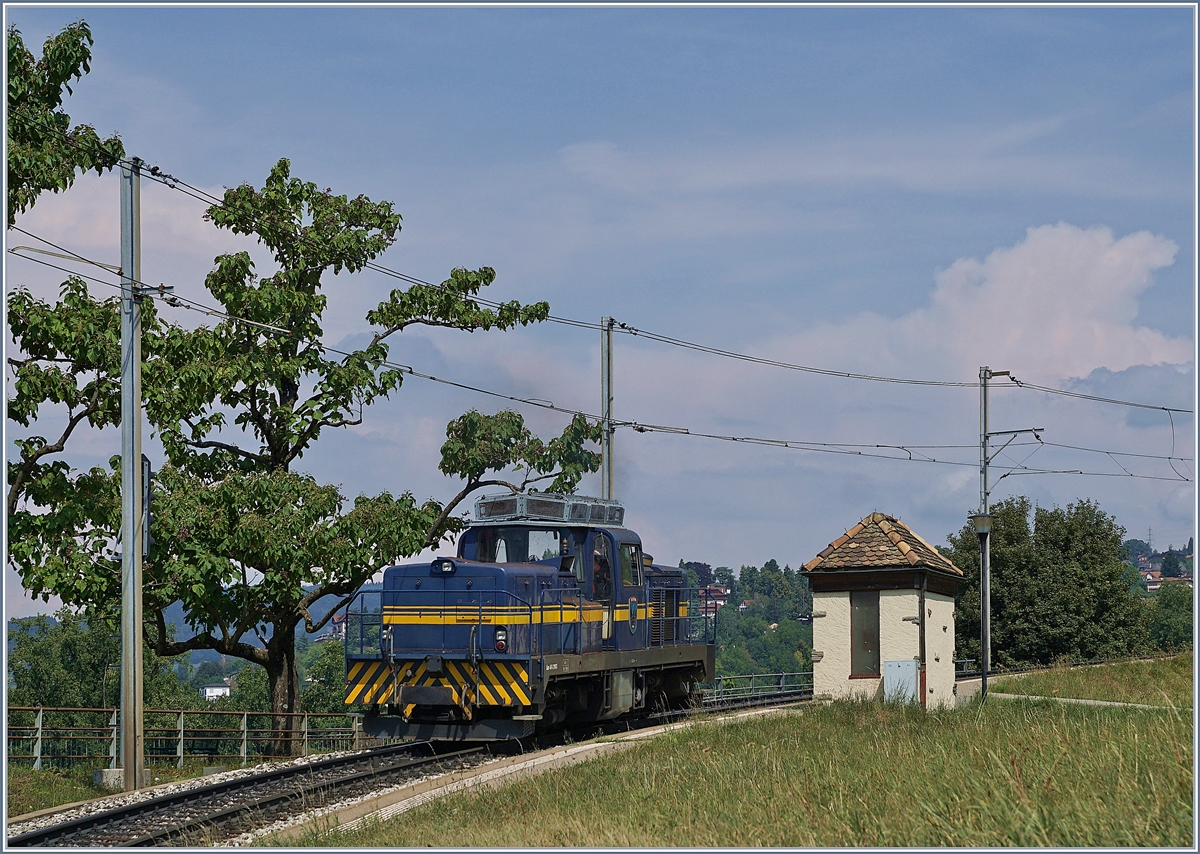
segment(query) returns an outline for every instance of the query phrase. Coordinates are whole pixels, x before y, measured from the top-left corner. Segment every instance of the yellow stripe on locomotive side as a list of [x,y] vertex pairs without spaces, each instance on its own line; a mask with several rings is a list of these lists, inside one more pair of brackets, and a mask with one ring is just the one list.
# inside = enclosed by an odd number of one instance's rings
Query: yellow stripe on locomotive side
[[505,625],[600,623],[604,617],[604,608],[593,606],[585,608],[548,606],[532,610],[499,606],[484,606],[466,606],[427,607],[409,606],[388,606],[384,608],[383,623],[390,625],[444,625],[467,624]]

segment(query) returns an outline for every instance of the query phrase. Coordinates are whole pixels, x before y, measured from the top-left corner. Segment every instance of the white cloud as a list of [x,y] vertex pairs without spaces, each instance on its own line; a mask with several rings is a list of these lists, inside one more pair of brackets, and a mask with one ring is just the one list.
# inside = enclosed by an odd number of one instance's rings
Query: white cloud
[[1193,343],[1133,324],[1140,296],[1151,283],[1154,271],[1172,263],[1178,247],[1170,240],[1141,231],[1116,240],[1108,227],[1083,228],[1061,223],[1029,229],[1025,239],[1014,246],[994,250],[985,260],[960,259],[938,275],[929,305],[893,320],[870,312],[838,324],[826,324],[783,341],[772,349],[804,361],[862,371],[913,375],[919,367],[926,376],[970,380],[979,364],[1003,368],[1031,381],[1054,382],[1086,375],[1098,367],[1117,372],[1134,365],[1189,362]]

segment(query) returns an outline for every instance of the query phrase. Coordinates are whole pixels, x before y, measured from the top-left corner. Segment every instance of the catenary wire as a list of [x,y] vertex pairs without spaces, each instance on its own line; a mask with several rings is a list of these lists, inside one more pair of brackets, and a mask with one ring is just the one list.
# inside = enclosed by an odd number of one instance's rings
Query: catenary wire
[[[941,381],[891,377],[812,367],[738,353],[640,329],[618,321],[613,327],[616,331],[687,349],[759,364],[827,376],[882,382],[928,386],[957,387],[979,387],[977,382]],[[1074,392],[1020,381],[1009,376],[1018,387],[1110,404],[1191,414],[1192,410],[1140,403]],[[148,166],[143,173],[166,186],[207,204],[222,204],[224,200],[162,170],[155,166]],[[442,286],[396,271],[374,262],[366,262],[365,268],[417,285],[438,288]],[[25,121],[37,123],[46,129],[59,134],[70,144],[80,148],[85,147],[58,128],[17,112],[12,114]],[[548,321],[580,328],[598,329],[602,326],[598,323],[550,315]],[[474,296],[473,301],[492,308],[500,307],[501,303]],[[118,163],[131,166],[138,165],[129,159],[120,159]]]
[[[660,432],[748,444],[781,447],[789,449],[881,459],[959,466],[975,468],[978,463],[936,459],[925,455],[913,456],[912,450],[941,448],[952,449],[974,448],[974,445],[923,445],[828,443],[770,439],[747,436],[742,437],[694,431],[689,428],[614,420],[613,427],[628,427],[640,433]],[[551,401],[509,395],[416,371],[414,367],[382,359],[380,365],[429,381],[497,398],[598,421],[601,416],[581,410],[558,406]],[[162,300],[173,307],[195,310],[211,316],[278,334],[292,335],[294,331],[239,317],[174,294],[165,296],[146,292],[145,297]],[[1178,477],[1172,478],[1136,474],[1094,473],[1077,470],[1032,469],[1019,464],[1000,478],[1019,472],[1030,474],[1052,473],[1100,476],[1126,476],[1142,479],[1191,481],[1177,472]],[[58,265],[9,250],[15,256],[120,290],[122,285],[79,273]],[[24,234],[60,249],[83,262],[99,265],[93,261],[22,229]],[[891,449],[907,453],[907,457],[863,451],[856,448]],[[315,342],[323,351],[350,358],[351,353]],[[132,285],[147,289],[154,288],[136,280]],[[1075,450],[1096,450],[1074,446]]]

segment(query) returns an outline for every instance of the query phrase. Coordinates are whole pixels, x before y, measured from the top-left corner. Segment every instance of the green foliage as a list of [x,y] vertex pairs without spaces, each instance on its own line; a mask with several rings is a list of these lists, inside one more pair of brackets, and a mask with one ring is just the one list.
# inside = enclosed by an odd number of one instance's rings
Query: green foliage
[[[806,579],[788,567],[780,568],[773,558],[762,567],[742,566],[736,590],[732,591],[727,604],[717,613],[717,676],[789,672],[811,671],[812,627],[797,620],[800,615],[811,613],[812,598]],[[751,605],[743,612],[738,608],[744,599]],[[724,567],[713,574],[720,581]]]
[[156,541],[146,594],[147,608],[159,614],[170,602],[181,600],[201,641],[192,648],[211,648],[266,664],[266,650],[251,651],[240,639],[256,633],[265,640],[265,624],[289,627],[306,618],[310,632],[319,628],[306,610],[323,594],[348,595],[380,567],[423,548],[428,527],[443,508],[433,501],[418,505],[410,493],[395,499],[386,493],[373,497],[360,496],[349,510],[335,487],[318,484],[311,476],[287,471],[263,473],[231,473],[214,483],[167,466],[160,471],[157,486],[162,498],[156,518]]
[[[112,626],[99,619],[86,621],[65,608],[56,613],[54,622],[42,615],[13,621],[10,636],[13,648],[8,660],[8,675],[10,680],[9,703],[15,706],[33,706],[91,708],[113,707],[119,703],[121,644]],[[150,708],[191,708],[194,704],[194,696],[187,686],[181,685],[175,674],[176,659],[160,658],[144,650],[144,704]]]
[[[441,448],[442,460],[438,468],[446,474],[459,476],[467,481],[467,490],[472,491],[482,485],[504,485],[516,492],[525,491],[533,482],[554,478],[547,491],[555,493],[573,492],[584,473],[597,471],[600,457],[582,446],[585,441],[598,442],[600,438],[599,424],[590,424],[580,415],[574,416],[562,435],[545,444],[527,428],[520,413],[505,410],[490,416],[472,410],[446,426],[447,439]],[[488,471],[499,472],[509,468],[522,468],[525,474],[524,480],[517,484],[494,479],[484,480]]]
[[1164,554],[1161,569],[1161,577],[1165,579],[1168,578],[1179,578],[1182,574],[1183,564],[1177,552],[1170,546],[1168,551]]
[[1143,580],[1139,571],[1136,567],[1127,564],[1123,572],[1123,578],[1128,585],[1131,592],[1134,596],[1144,599],[1148,598],[1152,595],[1148,591],[1146,584]]
[[[576,417],[561,435],[545,443],[530,433],[517,413],[467,414],[448,426],[440,469],[468,481],[452,502],[417,501],[411,493],[359,496],[350,507],[337,488],[290,469],[325,430],[361,423],[363,407],[401,387],[403,372],[388,363],[388,337],[414,325],[475,329],[506,329],[545,319],[549,305],[508,303],[495,310],[481,307],[473,297],[494,279],[494,270],[454,270],[442,287],[419,286],[394,292],[367,316],[377,330],[368,345],[341,359],[328,358],[321,344],[325,275],[359,271],[393,243],[401,221],[390,203],[336,194],[292,177],[287,159],[278,161],[261,189],[246,184],[230,190],[205,216],[219,227],[255,236],[271,251],[277,270],[260,278],[247,252],[219,256],[204,284],[229,315],[248,319],[192,329],[158,324],[149,302],[144,306],[143,383],[147,414],[169,458],[155,480],[154,546],[143,567],[148,642],[160,657],[209,648],[264,667],[273,711],[295,711],[300,700],[294,641],[298,624],[317,632],[335,609],[315,621],[308,609],[325,595],[347,599],[378,568],[435,545],[462,526],[452,512],[472,490],[489,483],[487,472],[514,468],[526,472],[519,489],[547,478],[556,492],[573,490],[583,473],[597,470],[600,457],[582,446],[598,438],[598,427]],[[45,402],[66,405],[72,423],[59,440],[24,439],[22,463],[9,468],[11,557],[30,591],[101,611],[119,600],[120,573],[109,543],[119,529],[119,473],[114,459],[111,472],[72,473],[65,461],[42,459],[63,451],[71,430],[85,419],[98,429],[118,423],[119,328],[116,303],[90,301],[81,281],[71,280],[53,309],[17,292],[9,299],[15,340],[28,359],[17,363],[18,380],[9,413],[27,427]],[[162,610],[178,600],[184,605],[191,637],[176,639],[168,633]],[[14,514],[21,499],[34,506]]]
[[[1143,650],[1146,640],[1145,608],[1131,591],[1122,563],[1124,529],[1094,502],[1086,499],[1063,508],[1037,508],[1030,526],[1031,502],[1021,496],[998,503],[991,511],[996,517],[991,533],[992,629],[993,665],[1003,667],[1051,663],[1062,658],[1078,661],[1127,657]],[[966,525],[956,534],[949,535],[947,555],[965,574],[956,603],[956,658],[980,659],[979,632],[979,538],[971,526]]]
[[35,58],[25,45],[20,32],[13,26],[8,29],[7,119],[8,225],[14,225],[16,215],[29,209],[43,190],[59,192],[73,185],[77,171],[100,173],[115,166],[126,155],[117,135],[103,141],[90,125],[70,126],[70,117],[60,109],[65,93],[72,94],[71,81],[80,79],[90,71],[92,37],[87,23],[78,20],[44,42],[42,58]]
[[340,713],[345,711],[345,673],[344,646],[341,641],[331,639],[314,645],[313,650],[316,654],[306,668],[305,684],[301,696],[301,709],[307,712]]
[[706,563],[698,562],[685,562],[681,560],[679,566],[686,571],[688,578],[692,581],[691,586],[698,587],[706,587],[715,584],[715,578],[712,567]]
[[1139,539],[1133,538],[1124,541],[1122,545],[1124,552],[1124,559],[1136,564],[1139,557],[1144,555],[1148,557],[1153,554],[1153,551],[1148,543]]
[[742,600],[739,598],[740,590],[737,575],[728,567],[717,567],[714,571],[714,580],[715,584],[729,590],[729,601],[738,603]]
[[781,569],[773,558],[761,568],[743,565],[739,576],[737,590],[740,601],[750,601],[751,607],[748,612],[758,615],[769,622],[795,619],[801,615],[811,613],[812,598],[807,579],[787,566]]
[[232,691],[229,697],[223,697],[211,702],[211,707],[220,710],[233,710],[265,713],[272,710],[272,696],[266,670],[262,667],[252,664],[248,664],[239,669],[234,676]]
[[1157,648],[1166,651],[1191,649],[1193,645],[1193,611],[1194,590],[1186,583],[1174,581],[1164,581],[1151,604],[1149,631],[1150,642]]
[[[51,306],[18,287],[8,295],[9,329],[20,355],[8,359],[13,374],[8,401],[8,417],[24,428],[32,428],[36,419],[56,409],[66,422],[56,439],[31,434],[14,440],[19,455],[7,461],[9,545],[8,560],[21,574],[26,587],[48,599],[51,592],[71,603],[87,601],[95,578],[119,579],[119,559],[108,545],[120,528],[119,469],[116,457],[107,470],[96,466],[85,472],[74,472],[63,457],[68,442],[80,424],[99,429],[119,424],[120,324],[118,299],[92,300],[83,281],[73,276],[62,285],[60,301]],[[143,352],[153,354],[158,328],[153,306],[147,303],[143,315]]]

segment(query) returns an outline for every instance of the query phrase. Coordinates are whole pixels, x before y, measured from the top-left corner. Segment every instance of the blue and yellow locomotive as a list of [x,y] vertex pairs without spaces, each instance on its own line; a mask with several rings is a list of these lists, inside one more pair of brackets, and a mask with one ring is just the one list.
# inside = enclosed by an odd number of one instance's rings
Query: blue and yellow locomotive
[[519,738],[567,723],[610,720],[690,705],[699,685],[713,676],[715,660],[713,604],[698,601],[698,592],[685,587],[684,570],[654,565],[636,533],[624,527],[624,508],[617,502],[580,496],[537,494],[481,497],[475,504],[476,517],[460,539],[456,556],[385,569],[382,591],[361,592],[346,610],[346,704],[365,704],[364,732],[381,737],[456,740]]

